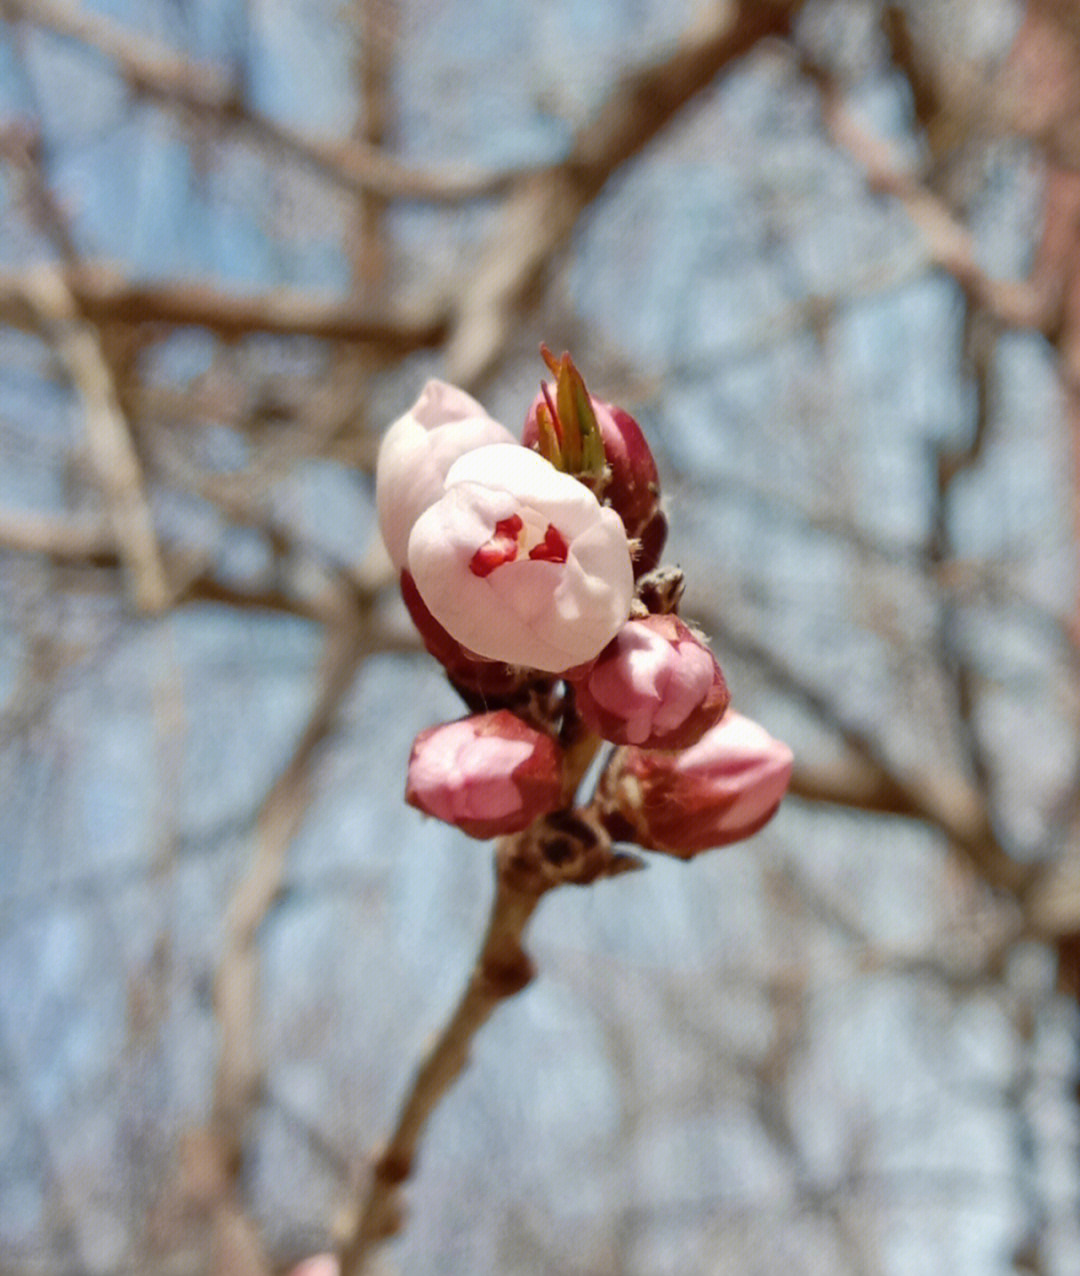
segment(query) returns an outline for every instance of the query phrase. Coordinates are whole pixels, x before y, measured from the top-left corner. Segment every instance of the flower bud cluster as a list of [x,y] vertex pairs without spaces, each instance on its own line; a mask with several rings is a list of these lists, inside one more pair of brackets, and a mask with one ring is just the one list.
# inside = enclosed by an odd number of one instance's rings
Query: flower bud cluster
[[618,745],[587,808],[589,827],[644,848],[684,857],[752,835],[774,814],[791,774],[791,753],[752,722],[729,710],[729,692],[718,663],[701,636],[675,614],[682,594],[682,573],[658,566],[667,533],[656,463],[638,423],[623,409],[593,397],[567,354],[557,359],[543,351],[554,380],[545,384],[527,412],[521,443],[465,392],[435,380],[428,383],[414,406],[390,427],[381,445],[376,472],[376,504],[382,536],[400,579],[403,600],[428,652],[439,661],[469,707],[485,711],[420,732],[410,757],[406,798],[415,807],[481,839],[548,827],[541,818],[572,807],[583,764],[602,740]]

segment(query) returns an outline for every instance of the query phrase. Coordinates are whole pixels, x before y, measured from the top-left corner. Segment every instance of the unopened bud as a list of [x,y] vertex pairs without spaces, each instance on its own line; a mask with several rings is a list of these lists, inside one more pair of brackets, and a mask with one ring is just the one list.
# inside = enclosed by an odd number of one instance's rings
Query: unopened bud
[[617,839],[634,841],[644,848],[688,859],[703,851],[743,840],[760,830],[775,813],[789,783],[793,764],[792,751],[751,720],[730,710],[694,747],[677,753],[628,747],[617,750],[603,778],[599,799],[605,822]]
[[594,665],[575,687],[576,704],[586,724],[606,740],[652,749],[684,749],[696,743],[722,716],[731,698],[719,666],[711,651],[675,615],[653,615],[629,621],[601,653]]
[[426,729],[416,737],[409,761],[406,800],[416,808],[458,828],[470,836],[483,839],[522,831],[541,815],[558,808],[562,799],[562,782],[559,753],[551,737],[531,727],[507,710],[503,709]]
[[[666,535],[666,519],[656,517],[659,510],[659,480],[655,460],[638,423],[624,409],[598,399],[587,392],[578,372],[566,355],[557,363],[544,351],[550,367],[558,374],[558,382],[543,387],[530,408],[523,431],[523,445],[546,454],[552,434],[557,439],[574,435],[577,424],[583,417],[588,419],[593,430],[598,430],[606,466],[606,481],[597,493],[621,516],[629,537],[643,540],[643,551],[650,561],[641,570],[648,570],[658,562]],[[563,422],[563,416],[572,412],[574,420]],[[573,392],[562,387],[572,382]]]
[[334,1254],[324,1253],[304,1260],[290,1271],[289,1276],[339,1276],[340,1268],[337,1258]]

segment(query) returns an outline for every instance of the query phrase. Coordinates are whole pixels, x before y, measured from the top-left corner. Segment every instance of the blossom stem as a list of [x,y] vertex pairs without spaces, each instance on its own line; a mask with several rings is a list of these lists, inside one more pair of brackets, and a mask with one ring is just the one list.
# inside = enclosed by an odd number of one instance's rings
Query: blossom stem
[[[400,1232],[405,1220],[401,1191],[413,1173],[420,1142],[430,1116],[467,1064],[471,1042],[501,1002],[524,990],[535,976],[535,967],[522,942],[525,929],[544,893],[565,881],[584,883],[636,867],[628,856],[613,856],[609,846],[598,845],[583,859],[561,860],[557,870],[545,858],[546,831],[543,818],[523,832],[499,839],[494,852],[495,888],[486,931],[468,983],[452,1015],[420,1064],[392,1132],[375,1159],[347,1220],[338,1249],[340,1276],[360,1276],[374,1247]],[[569,805],[602,741],[578,725],[564,754],[564,794]]]
[[420,1065],[390,1137],[375,1160],[338,1249],[341,1276],[359,1276],[374,1247],[400,1231],[405,1221],[400,1191],[413,1173],[420,1140],[431,1114],[468,1062],[471,1041],[501,1002],[527,988],[536,971],[522,944],[523,932],[547,887],[513,871],[516,844],[523,835],[501,839],[495,851],[496,886],[485,936],[468,984],[452,1015]]

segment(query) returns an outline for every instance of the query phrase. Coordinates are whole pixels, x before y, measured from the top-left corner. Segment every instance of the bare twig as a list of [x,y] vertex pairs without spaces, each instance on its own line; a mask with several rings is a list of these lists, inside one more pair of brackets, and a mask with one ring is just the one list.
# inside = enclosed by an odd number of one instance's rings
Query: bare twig
[[289,762],[268,793],[258,814],[253,861],[230,902],[226,918],[226,943],[215,980],[214,997],[221,1038],[215,1081],[210,1146],[219,1165],[215,1177],[220,1186],[212,1203],[213,1232],[218,1239],[214,1270],[220,1276],[233,1272],[234,1252],[240,1249],[254,1272],[268,1270],[257,1234],[242,1206],[239,1183],[248,1129],[261,1091],[263,1072],[258,1046],[258,931],[283,887],[287,851],[307,810],[311,774],[316,752],[331,728],[342,701],[354,679],[367,650],[366,610],[358,612],[354,599],[338,597],[335,614],[328,620],[319,691],[305,728]]
[[[302,336],[366,344],[387,353],[402,354],[439,345],[446,335],[447,321],[441,310],[430,306],[426,311],[386,313],[358,306],[354,302],[285,289],[249,294],[235,294],[201,283],[135,283],[110,267],[88,264],[61,276],[84,318],[95,324],[193,326],[206,328],[225,338],[238,338],[253,332]],[[38,324],[29,290],[33,290],[34,271],[0,271],[0,322],[32,330]]]
[[942,832],[990,887],[1022,896],[1036,879],[1035,870],[1010,858],[998,841],[979,795],[964,777],[932,774],[899,775],[884,754],[880,744],[845,718],[826,694],[808,684],[785,661],[757,639],[735,631],[713,616],[699,617],[723,649],[753,663],[772,685],[809,709],[818,721],[829,727],[850,751],[849,763],[829,770],[800,764],[792,778],[791,792],[808,800],[833,803],[883,813],[902,815],[923,821]]
[[[387,0],[354,0],[353,9],[358,47],[355,63],[359,108],[353,136],[356,141],[374,149],[381,149],[386,145],[391,129],[392,103],[390,84],[393,67],[395,6]],[[376,191],[359,192],[354,223],[350,230],[350,252],[354,285],[359,297],[375,302],[385,289],[388,257],[386,234],[387,198]]]
[[191,60],[163,44],[135,34],[100,15],[57,0],[0,0],[0,13],[9,19],[31,23],[83,44],[113,62],[132,91],[181,107],[193,115],[246,130],[254,139],[307,165],[346,189],[375,193],[385,198],[438,203],[459,203],[499,195],[518,179],[515,172],[489,172],[461,165],[443,169],[418,169],[399,162],[378,146],[356,139],[344,141],[307,134],[253,110],[245,102],[234,76],[220,67]]
[[343,698],[354,679],[367,648],[366,627],[351,607],[342,606],[337,622],[328,624],[319,693],[292,757],[264,799],[257,820],[255,853],[251,867],[230,903],[226,922],[227,940],[215,986],[215,1001],[223,1032],[215,1090],[214,1109],[218,1123],[232,1130],[242,1130],[258,1088],[261,1071],[257,1060],[253,1016],[256,1009],[256,938],[259,927],[284,884],[285,855],[307,809],[311,770],[316,751],[329,732]]
[[82,519],[69,516],[56,516],[27,511],[0,509],[0,548],[21,552],[41,554],[59,560],[83,561],[111,557],[115,559],[115,540],[106,522],[102,519]]
[[79,256],[65,212],[48,184],[41,149],[41,136],[38,129],[13,121],[0,129],[0,157],[15,167],[25,182],[28,202],[35,222],[43,231],[65,265],[72,268],[78,264]]
[[685,41],[669,55],[622,78],[591,121],[578,133],[567,159],[550,170],[521,180],[507,201],[501,222],[460,294],[462,299],[449,338],[447,358],[452,380],[474,389],[493,369],[517,313],[532,299],[543,274],[567,243],[579,219],[614,174],[649,143],[718,74],[766,38],[787,34],[802,0],[742,0],[735,6],[720,6],[720,16]]
[[910,168],[899,160],[891,146],[857,121],[845,106],[840,90],[820,68],[805,65],[801,68],[820,88],[824,121],[832,139],[862,167],[873,190],[899,200],[922,237],[931,261],[954,278],[972,302],[989,312],[1005,327],[1045,330],[1053,321],[1053,298],[1039,281],[997,280],[987,275],[978,263],[974,236],[938,196],[928,190]]
[[[467,1064],[471,1042],[501,1002],[527,988],[536,971],[522,944],[523,933],[543,894],[563,884],[584,885],[642,867],[638,858],[614,851],[607,835],[582,812],[562,811],[541,818],[521,834],[500,839],[495,850],[495,889],[485,935],[467,986],[449,1020],[418,1069],[391,1134],[372,1165],[370,1174],[345,1223],[339,1247],[340,1276],[359,1276],[374,1246],[400,1230],[405,1218],[399,1191],[412,1174],[421,1137],[433,1111]],[[599,743],[591,736],[579,751],[570,751],[565,760],[566,792],[574,792]]]
[[404,1222],[398,1187],[410,1177],[422,1133],[434,1108],[467,1064],[472,1039],[502,1001],[524,989],[533,978],[533,964],[521,945],[524,931],[541,895],[515,885],[502,870],[506,856],[497,856],[497,883],[487,931],[470,980],[452,1016],[420,1066],[390,1138],[373,1165],[366,1192],[354,1217],[349,1221],[339,1251],[342,1276],[359,1276],[374,1244],[398,1232]]
[[124,567],[133,601],[140,610],[158,612],[169,602],[169,588],[143,484],[142,468],[132,440],[130,430],[120,406],[113,377],[93,328],[83,320],[62,273],[47,267],[28,272],[23,276],[23,295],[58,352],[83,403],[87,441],[98,479],[104,492],[110,523]]

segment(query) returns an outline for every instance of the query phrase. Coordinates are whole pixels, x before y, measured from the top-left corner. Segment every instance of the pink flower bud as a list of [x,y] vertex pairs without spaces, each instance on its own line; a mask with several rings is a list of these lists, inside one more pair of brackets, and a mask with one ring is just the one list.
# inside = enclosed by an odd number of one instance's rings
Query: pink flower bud
[[413,524],[423,511],[442,496],[445,476],[455,461],[468,451],[485,444],[514,442],[513,436],[465,392],[438,380],[429,380],[414,406],[390,427],[381,442],[376,469],[376,503],[380,530],[390,557],[399,570],[405,565],[407,544]]
[[600,655],[595,664],[575,687],[577,708],[588,726],[609,741],[654,749],[684,749],[696,743],[722,716],[731,698],[719,666],[711,651],[675,615],[654,615],[628,622]]
[[409,760],[406,801],[420,810],[453,825],[473,837],[483,839],[521,831],[540,816],[562,805],[562,782],[559,753],[552,738],[532,728],[509,711],[504,709],[425,729],[416,737]]
[[338,1261],[335,1255],[327,1253],[308,1258],[292,1269],[288,1276],[339,1276],[340,1269]]
[[793,766],[793,752],[754,722],[730,710],[693,748],[677,753],[630,748],[619,749],[604,776],[601,799],[605,806],[605,821],[616,838],[636,841],[642,847],[688,859],[700,852],[745,839],[763,827],[774,814],[786,790]]
[[[659,482],[656,464],[643,433],[634,418],[623,409],[595,398],[591,393],[588,397],[600,431],[605,461],[609,471],[608,481],[602,495],[621,517],[630,538],[640,537],[656,514],[659,504]],[[524,428],[522,443],[534,449],[540,442],[540,414],[555,402],[555,387],[553,382],[539,393],[530,408]],[[652,531],[654,538],[660,535],[660,527],[666,535],[666,524],[654,523]],[[655,553],[654,566],[662,549],[662,537],[660,547],[652,547]]]
[[405,571],[401,574],[400,585],[403,600],[428,652],[443,664],[449,677],[459,689],[484,697],[495,698],[510,695],[524,684],[528,676],[519,668],[475,656],[449,635],[445,629],[431,614],[424,603],[409,572]]
[[592,660],[626,622],[634,591],[629,545],[622,521],[581,483],[558,470],[534,452],[515,444],[480,447],[460,457],[446,475],[445,494],[417,519],[408,541],[408,568],[430,614],[468,651],[495,661],[557,673]]

